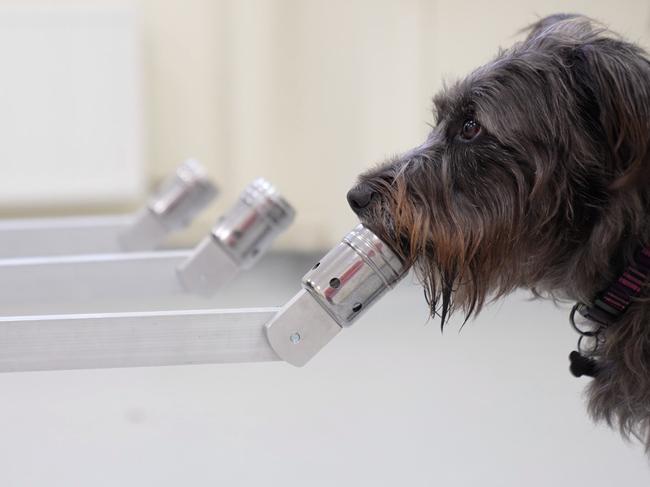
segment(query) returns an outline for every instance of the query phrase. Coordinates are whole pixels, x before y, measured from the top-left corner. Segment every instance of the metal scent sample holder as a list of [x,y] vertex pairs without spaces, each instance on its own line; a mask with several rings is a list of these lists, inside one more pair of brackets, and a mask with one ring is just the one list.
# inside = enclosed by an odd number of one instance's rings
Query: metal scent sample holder
[[198,161],[188,160],[178,167],[174,173],[161,184],[151,197],[145,207],[133,214],[78,217],[69,217],[34,219],[18,219],[0,220],[0,259],[25,257],[105,253],[152,250],[158,247],[170,234],[186,227],[218,194],[217,188]]
[[182,294],[210,296],[223,285],[231,281],[241,271],[252,267],[273,242],[293,221],[294,210],[269,182],[260,178],[249,184],[233,207],[218,221],[209,234],[192,250],[84,255],[0,260],[0,309],[3,314],[33,314],[29,309],[59,309],[63,302],[65,309],[76,311],[88,309],[94,301],[114,302],[151,299],[162,302],[171,297]]
[[405,274],[406,270],[395,254],[367,228],[359,225],[345,237],[342,242],[325,256],[303,278],[301,291],[282,308],[261,308],[69,315],[8,317],[0,318],[0,372],[20,371],[199,364],[207,363],[284,361],[297,366],[304,365],[344,328],[351,325]]
[[340,244],[323,257],[302,279],[302,289],[267,323],[267,335],[270,345],[282,360],[297,366],[302,366],[344,328],[351,325],[377,300],[404,276],[406,269],[394,252],[366,227],[359,225],[345,236]]

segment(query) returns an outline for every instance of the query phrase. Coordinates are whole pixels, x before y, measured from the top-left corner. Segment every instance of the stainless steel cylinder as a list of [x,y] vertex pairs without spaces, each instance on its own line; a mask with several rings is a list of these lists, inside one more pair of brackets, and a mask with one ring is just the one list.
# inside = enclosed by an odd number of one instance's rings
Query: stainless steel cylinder
[[295,212],[291,206],[277,191],[269,182],[262,178],[258,178],[248,185],[233,208],[219,219],[212,232],[214,239],[237,264],[244,269],[250,268],[271,244],[276,237],[290,225],[294,218]]
[[183,227],[195,217],[217,194],[217,188],[209,179],[204,169],[198,161],[190,159],[185,162],[176,170],[175,174],[164,181],[149,202],[148,207],[149,211],[154,214],[164,227],[171,230],[175,230]]
[[174,173],[162,183],[148,202],[147,206],[143,208],[135,214],[131,222],[121,233],[118,237],[122,251],[141,251],[155,248],[159,246],[171,232],[176,231],[188,225],[200,211],[204,209],[218,194],[216,186],[211,182],[202,166],[195,160],[186,160]]
[[341,327],[349,326],[366,310],[389,289],[393,287],[405,274],[407,269],[391,249],[373,233],[363,225],[359,225],[345,236],[340,244],[324,256],[302,279],[303,286],[320,304]]

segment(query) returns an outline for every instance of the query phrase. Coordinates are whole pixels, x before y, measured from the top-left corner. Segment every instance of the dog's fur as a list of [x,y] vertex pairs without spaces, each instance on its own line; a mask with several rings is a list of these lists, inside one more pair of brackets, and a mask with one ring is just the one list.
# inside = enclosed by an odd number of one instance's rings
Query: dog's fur
[[[361,175],[359,184],[375,192],[366,208],[355,208],[361,220],[417,269],[432,313],[440,316],[443,324],[451,313],[460,309],[468,317],[478,313],[486,302],[520,288],[527,288],[539,295],[588,303],[619,274],[639,246],[650,241],[650,62],[643,49],[622,39],[589,18],[564,14],[544,18],[529,28],[527,37],[434,98],[436,124],[424,144]],[[638,299],[618,322],[606,330],[604,343],[593,356],[601,372],[589,385],[589,409],[594,417],[619,427],[623,434],[639,437],[650,450],[650,298]],[[460,136],[465,122],[473,119],[481,126],[479,134],[469,141]]]

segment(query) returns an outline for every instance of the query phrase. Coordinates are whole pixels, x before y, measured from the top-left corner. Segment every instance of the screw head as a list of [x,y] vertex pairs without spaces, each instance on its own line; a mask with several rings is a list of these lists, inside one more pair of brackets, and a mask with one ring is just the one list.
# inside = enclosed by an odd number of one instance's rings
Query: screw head
[[301,341],[301,337],[299,333],[298,332],[294,332],[296,333],[291,334],[289,338],[292,344],[297,344]]

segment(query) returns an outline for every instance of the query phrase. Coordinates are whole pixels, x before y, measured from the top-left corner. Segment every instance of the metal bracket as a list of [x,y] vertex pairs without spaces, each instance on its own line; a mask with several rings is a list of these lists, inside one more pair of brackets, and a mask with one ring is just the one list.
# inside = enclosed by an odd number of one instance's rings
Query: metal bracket
[[277,354],[283,360],[295,366],[303,366],[340,332],[342,328],[316,300],[306,290],[301,290],[290,300],[266,326],[266,333],[270,345]]

